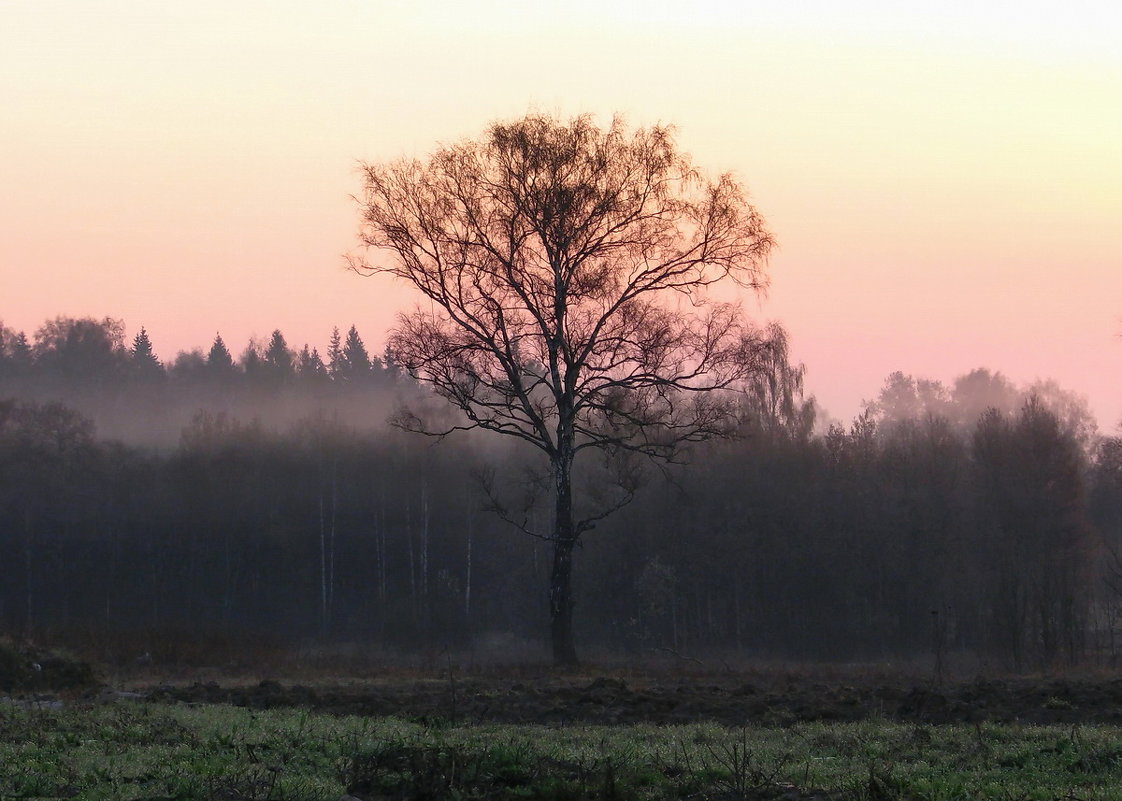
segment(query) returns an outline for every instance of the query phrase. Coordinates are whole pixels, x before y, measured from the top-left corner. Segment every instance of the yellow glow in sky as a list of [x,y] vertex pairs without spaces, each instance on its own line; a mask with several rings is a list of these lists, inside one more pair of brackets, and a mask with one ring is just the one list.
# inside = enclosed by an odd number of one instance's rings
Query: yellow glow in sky
[[1122,101],[1122,11],[1116,3],[966,3],[542,2],[204,2],[169,4],[129,0],[9,0],[0,6],[0,321],[29,332],[57,314],[115,316],[148,329],[162,358],[209,342],[217,330],[235,349],[280,327],[293,345],[324,345],[332,327],[355,324],[375,349],[408,291],[345,272],[342,255],[355,247],[357,162],[428,152],[437,142],[477,135],[490,120],[536,109],[562,114],[623,112],[633,123],[676,122],[682,146],[711,171],[733,170],[744,180],[779,240],[769,298],[749,308],[789,327],[796,355],[808,364],[808,385],[833,415],[848,419],[894,369],[947,380],[978,365],[1002,370],[1019,383],[1049,376],[1089,397],[1104,426],[1122,419]]

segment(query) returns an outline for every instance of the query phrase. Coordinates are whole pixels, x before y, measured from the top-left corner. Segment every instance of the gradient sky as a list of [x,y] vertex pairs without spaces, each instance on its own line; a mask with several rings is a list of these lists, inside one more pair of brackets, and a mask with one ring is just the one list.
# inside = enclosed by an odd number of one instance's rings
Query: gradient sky
[[1019,384],[1049,377],[1086,396],[1104,428],[1112,430],[1122,417],[1122,14],[1118,2],[994,3],[671,2],[599,0],[414,2],[193,0],[2,0],[0,21],[0,321],[29,334],[56,314],[123,317],[130,337],[143,324],[166,361],[182,348],[207,347],[218,330],[234,351],[280,327],[291,345],[325,345],[332,326],[356,325],[376,352],[395,310],[411,303],[410,293],[382,278],[361,278],[345,270],[343,255],[356,247],[358,162],[426,154],[435,144],[478,135],[489,121],[537,110],[563,115],[622,112],[632,123],[672,122],[683,146],[705,170],[736,172],[779,239],[768,298],[746,301],[754,315],[783,321],[808,372],[808,386],[834,418],[850,419],[894,369],[946,381],[979,365],[1001,370]]

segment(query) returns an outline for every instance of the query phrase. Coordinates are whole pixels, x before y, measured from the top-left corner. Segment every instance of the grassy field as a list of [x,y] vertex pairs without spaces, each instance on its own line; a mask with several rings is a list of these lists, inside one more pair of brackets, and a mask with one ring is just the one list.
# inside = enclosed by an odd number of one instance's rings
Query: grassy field
[[6,703],[0,704],[0,794],[1,798],[312,800],[336,801],[347,792],[364,799],[825,799],[1122,799],[1122,730],[1107,726],[917,725],[872,720],[853,723],[806,723],[783,727],[726,728],[711,724],[676,726],[588,726],[466,725],[320,714],[298,709],[253,710],[222,705],[191,705],[117,701],[105,704],[44,708]]

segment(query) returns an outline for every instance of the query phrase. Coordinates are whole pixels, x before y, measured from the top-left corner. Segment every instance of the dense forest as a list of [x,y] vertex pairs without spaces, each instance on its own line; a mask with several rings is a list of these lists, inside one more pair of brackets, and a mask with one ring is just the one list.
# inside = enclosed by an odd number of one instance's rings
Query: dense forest
[[[289,346],[281,332],[234,355],[221,339],[162,364],[144,329],[128,342],[121,321],[57,318],[31,336],[0,328],[0,628],[15,635],[53,630],[262,632],[295,644],[312,640],[370,643],[396,651],[448,648],[523,655],[542,652],[548,545],[503,520],[549,515],[540,476],[520,448],[472,434],[438,440],[404,434],[384,422],[401,405],[448,413],[388,359],[371,356],[356,328],[333,332],[326,352]],[[740,437],[696,446],[681,465],[634,464],[626,475],[638,490],[633,503],[600,522],[577,554],[577,630],[589,653],[837,660],[959,659],[1016,671],[1116,659],[1122,612],[1122,438],[1101,436],[1081,399],[1048,382],[1019,388],[995,371],[977,369],[947,385],[894,372],[851,424],[827,424],[802,389],[803,372],[781,352],[765,373],[741,388]],[[590,459],[582,468],[589,498],[609,475]]]

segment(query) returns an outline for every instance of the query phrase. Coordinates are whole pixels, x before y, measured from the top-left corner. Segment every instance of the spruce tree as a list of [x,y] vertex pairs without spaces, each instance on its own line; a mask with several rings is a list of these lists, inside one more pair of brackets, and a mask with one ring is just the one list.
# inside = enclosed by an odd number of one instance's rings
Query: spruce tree
[[305,381],[312,381],[326,378],[328,374],[327,369],[316,348],[309,349],[309,345],[305,344],[297,357],[296,366],[296,374]]
[[286,380],[294,375],[294,358],[281,331],[277,329],[272,334],[269,344],[264,353],[263,360],[266,367],[276,380]]
[[216,337],[208,354],[207,359],[207,365],[212,371],[219,372],[229,372],[233,370],[234,364],[233,358],[231,354],[220,335],[216,333]]
[[164,374],[163,367],[156,355],[149,337],[145,328],[141,327],[140,331],[135,335],[132,347],[129,354],[130,364],[133,374],[142,378],[153,378]]
[[30,374],[34,366],[34,362],[32,348],[25,333],[21,331],[7,338],[4,357],[6,373],[11,376],[24,376]]
[[362,380],[369,377],[371,370],[371,360],[367,350],[355,326],[351,325],[343,349],[343,361],[347,379],[354,381]]
[[338,327],[334,327],[331,335],[328,353],[328,371],[331,377],[336,380],[343,380],[344,362],[343,352],[341,344],[341,336]]

